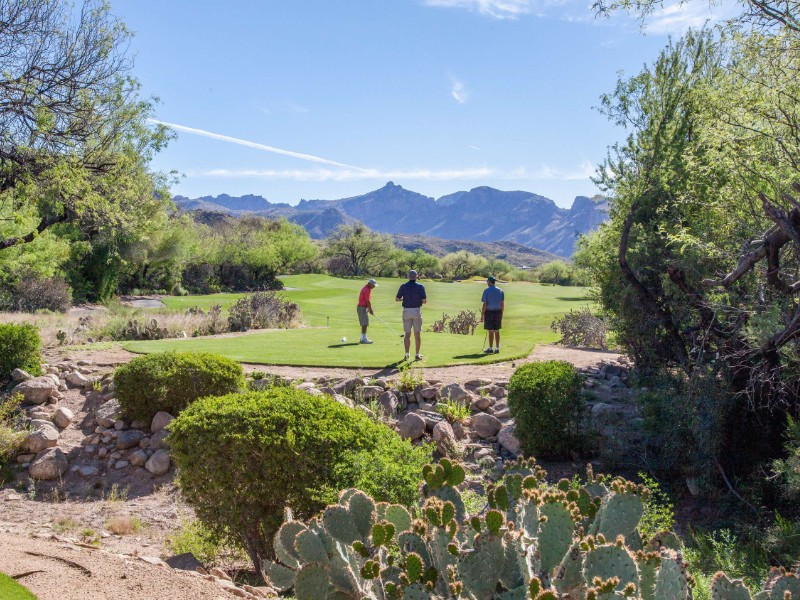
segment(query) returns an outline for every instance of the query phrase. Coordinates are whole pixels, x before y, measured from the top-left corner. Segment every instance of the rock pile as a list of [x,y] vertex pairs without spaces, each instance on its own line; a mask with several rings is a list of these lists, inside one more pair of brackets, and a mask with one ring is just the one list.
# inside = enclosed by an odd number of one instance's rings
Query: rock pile
[[[28,419],[29,433],[23,443],[17,462],[27,469],[31,478],[38,480],[58,480],[69,471],[84,477],[102,476],[110,470],[141,469],[156,477],[167,474],[172,463],[165,442],[167,433],[165,427],[174,417],[165,413],[158,413],[150,423],[129,422],[122,419],[120,406],[114,395],[112,375],[98,376],[94,367],[83,360],[75,364],[45,365],[45,376],[33,377],[21,370],[16,370],[12,376],[18,383],[11,392],[21,394]],[[84,395],[93,394],[99,405],[80,425],[83,431],[89,431],[80,445],[64,448],[59,447],[62,432],[73,424],[75,416],[69,408],[58,405],[68,390],[78,388]]]

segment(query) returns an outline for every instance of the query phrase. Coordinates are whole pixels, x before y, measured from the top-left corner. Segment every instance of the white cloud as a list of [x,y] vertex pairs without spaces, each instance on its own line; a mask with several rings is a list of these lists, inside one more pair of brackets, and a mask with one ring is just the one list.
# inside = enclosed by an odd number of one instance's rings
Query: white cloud
[[186,173],[190,176],[220,178],[254,178],[270,180],[285,180],[321,182],[330,181],[336,182],[370,180],[407,180],[428,181],[483,180],[487,179],[525,181],[556,180],[564,181],[586,180],[595,173],[595,166],[587,161],[573,169],[560,169],[545,165],[533,170],[526,167],[504,170],[487,167],[436,170],[428,169],[346,169],[334,170],[330,169],[294,170],[250,169],[213,169]]
[[535,6],[540,3],[533,0],[423,0],[424,5],[439,7],[464,9],[496,18],[505,19],[512,19],[524,14],[529,14],[535,12]]
[[451,96],[460,104],[464,104],[469,97],[469,92],[466,88],[464,82],[455,77],[451,76],[452,87],[451,88]]
[[181,125],[166,122],[154,119],[148,119],[150,123],[162,125],[178,131],[195,135],[206,137],[255,149],[287,156],[289,156],[303,160],[360,171],[365,171],[360,167],[358,167],[312,155],[278,148],[259,143]]

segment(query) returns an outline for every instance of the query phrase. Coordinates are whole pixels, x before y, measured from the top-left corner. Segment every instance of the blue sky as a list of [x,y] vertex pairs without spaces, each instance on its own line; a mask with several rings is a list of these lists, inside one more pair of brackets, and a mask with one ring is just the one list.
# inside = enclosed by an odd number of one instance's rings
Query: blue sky
[[274,202],[296,203],[301,199],[333,199],[366,193],[390,181],[432,197],[485,185],[507,190],[526,190],[546,196],[567,207],[577,195],[592,195],[598,191],[589,179],[609,146],[626,135],[595,110],[601,94],[613,90],[619,71],[632,75],[653,59],[671,36],[704,22],[710,10],[702,3],[659,10],[643,33],[635,21],[619,15],[610,21],[594,19],[588,4],[579,0],[245,0],[218,2],[204,0],[112,0],[112,9],[135,33],[131,48],[144,94],[159,96],[158,120],[175,125],[178,136],[157,158],[153,167],[183,174],[172,192],[189,196],[257,193]]

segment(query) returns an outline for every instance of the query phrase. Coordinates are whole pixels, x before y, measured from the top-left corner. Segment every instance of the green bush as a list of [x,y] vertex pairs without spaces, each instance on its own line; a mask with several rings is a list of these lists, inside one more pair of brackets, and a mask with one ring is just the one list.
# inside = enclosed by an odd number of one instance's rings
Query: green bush
[[563,361],[546,361],[526,364],[517,369],[510,379],[508,389],[509,408],[516,423],[516,434],[526,455],[533,456],[560,457],[568,456],[570,451],[578,447],[577,427],[582,403],[581,398],[582,377],[572,365]]
[[37,328],[30,324],[0,324],[0,383],[8,379],[15,368],[23,369],[32,375],[37,376],[41,374],[40,339]]
[[250,392],[205,398],[192,404],[171,424],[168,442],[179,473],[178,481],[184,496],[210,531],[243,545],[257,569],[263,559],[274,557],[272,542],[274,533],[283,521],[284,508],[290,505],[297,518],[308,518],[338,497],[339,490],[356,486],[380,500],[410,504],[416,500],[421,468],[431,458],[429,447],[413,447],[386,426],[374,422],[362,411],[350,409],[327,396],[313,396],[295,388],[275,387],[263,392]]
[[242,366],[224,357],[208,353],[188,353],[166,352],[138,357],[117,369],[114,375],[114,383],[116,394],[124,413],[128,418],[148,421],[160,410],[176,415],[197,399],[206,396],[218,396],[238,391],[246,386]]

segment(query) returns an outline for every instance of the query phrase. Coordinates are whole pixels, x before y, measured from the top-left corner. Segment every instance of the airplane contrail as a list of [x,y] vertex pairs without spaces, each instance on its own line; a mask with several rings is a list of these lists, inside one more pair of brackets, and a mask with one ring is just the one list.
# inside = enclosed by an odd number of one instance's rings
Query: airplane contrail
[[259,143],[207,131],[182,125],[175,124],[155,119],[148,119],[148,122],[165,126],[175,130],[219,140],[260,150],[293,157],[303,160],[366,172],[370,170],[363,168],[311,155],[278,148]]

